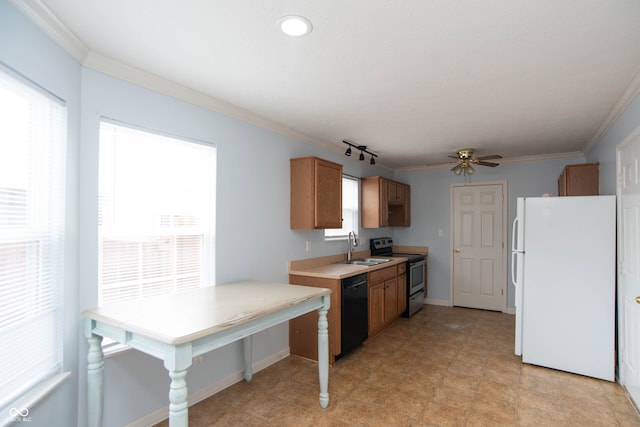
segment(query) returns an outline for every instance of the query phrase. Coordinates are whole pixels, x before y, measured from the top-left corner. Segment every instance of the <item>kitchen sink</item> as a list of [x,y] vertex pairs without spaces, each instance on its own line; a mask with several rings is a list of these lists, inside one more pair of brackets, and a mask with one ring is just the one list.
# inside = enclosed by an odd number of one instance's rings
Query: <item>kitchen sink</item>
[[391,261],[390,259],[378,258],[360,258],[358,259],[353,259],[350,261],[343,261],[342,263],[346,264],[350,264],[366,266],[374,266],[385,263]]

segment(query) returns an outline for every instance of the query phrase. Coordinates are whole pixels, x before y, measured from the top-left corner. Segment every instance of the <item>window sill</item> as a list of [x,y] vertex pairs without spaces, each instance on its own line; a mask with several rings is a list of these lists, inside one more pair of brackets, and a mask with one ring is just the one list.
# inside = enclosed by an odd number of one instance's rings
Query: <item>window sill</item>
[[[42,382],[33,388],[28,392],[10,404],[10,408],[0,419],[0,426],[7,426],[13,423],[22,422],[30,422],[31,420],[29,413],[34,406],[45,397],[52,392],[70,376],[72,372],[62,372]],[[17,414],[13,415],[14,409]]]

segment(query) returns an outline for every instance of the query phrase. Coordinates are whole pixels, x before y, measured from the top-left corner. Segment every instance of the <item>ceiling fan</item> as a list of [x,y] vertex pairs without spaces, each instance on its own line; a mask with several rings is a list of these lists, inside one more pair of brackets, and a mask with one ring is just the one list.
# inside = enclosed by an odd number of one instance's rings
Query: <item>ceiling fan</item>
[[457,156],[449,156],[449,157],[457,160],[457,164],[451,169],[456,175],[465,175],[465,176],[473,174],[475,170],[472,165],[480,165],[484,166],[495,167],[499,165],[498,163],[488,162],[485,160],[501,159],[502,155],[492,155],[473,158],[474,149],[470,148],[463,148],[456,151]]

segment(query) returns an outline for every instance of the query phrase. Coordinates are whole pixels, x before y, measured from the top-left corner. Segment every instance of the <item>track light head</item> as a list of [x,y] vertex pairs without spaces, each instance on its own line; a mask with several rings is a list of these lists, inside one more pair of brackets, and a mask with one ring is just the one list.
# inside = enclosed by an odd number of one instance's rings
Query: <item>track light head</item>
[[359,158],[360,162],[365,160],[365,153],[371,155],[370,162],[371,166],[376,164],[375,158],[377,155],[367,150],[367,145],[356,145],[349,142],[345,140],[341,141],[348,146],[345,152],[345,156],[351,157],[352,152],[352,148],[360,151]]

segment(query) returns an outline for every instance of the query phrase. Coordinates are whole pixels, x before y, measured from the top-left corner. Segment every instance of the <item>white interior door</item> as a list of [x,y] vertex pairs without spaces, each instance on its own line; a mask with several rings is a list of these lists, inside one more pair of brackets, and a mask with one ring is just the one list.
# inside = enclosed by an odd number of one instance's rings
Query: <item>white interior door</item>
[[453,269],[452,273],[453,305],[499,311],[506,311],[505,273],[504,216],[504,184],[489,184],[487,185],[474,185],[452,186],[452,242],[453,246],[452,263]]
[[640,249],[640,128],[617,148],[617,165],[618,183],[617,187],[618,205],[618,267],[619,297],[618,306],[620,311],[619,320],[619,335],[620,381],[627,389],[636,404],[640,406]]

